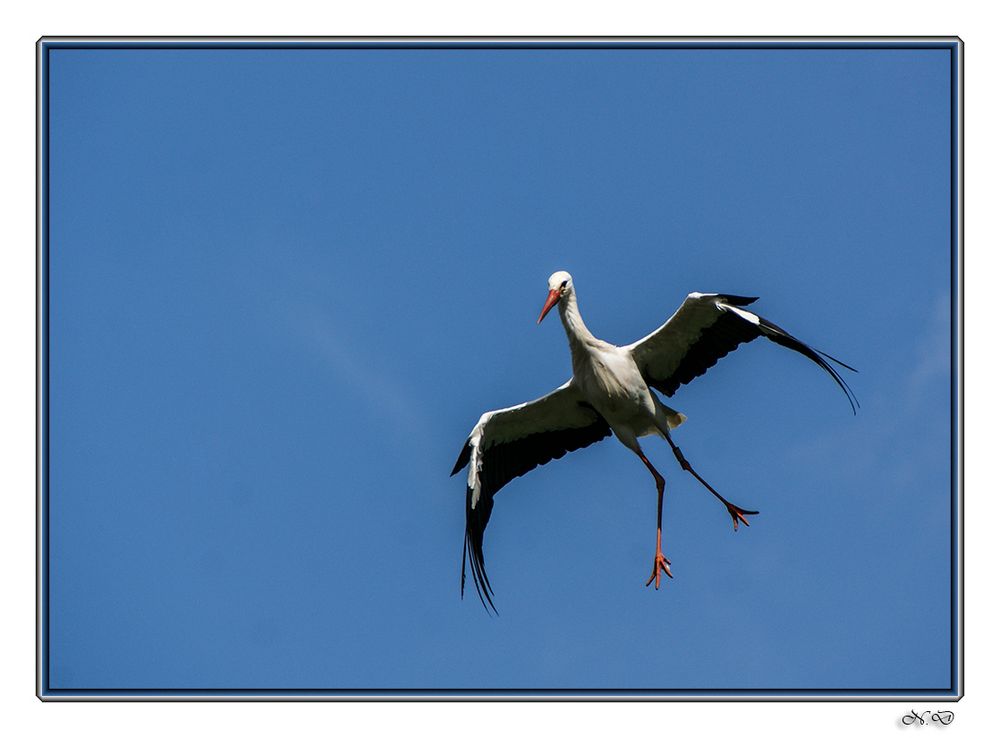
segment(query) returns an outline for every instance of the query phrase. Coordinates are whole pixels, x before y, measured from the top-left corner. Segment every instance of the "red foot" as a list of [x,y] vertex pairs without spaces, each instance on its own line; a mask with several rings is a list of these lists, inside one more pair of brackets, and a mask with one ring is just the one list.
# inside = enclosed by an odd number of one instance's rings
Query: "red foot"
[[659,548],[654,558],[653,571],[646,583],[647,588],[655,579],[655,589],[659,590],[661,576],[661,572],[672,578],[672,574],[669,567],[670,561],[666,559]]
[[749,524],[744,515],[756,515],[760,513],[757,511],[753,511],[745,510],[727,502],[726,504],[727,509],[733,520],[734,531],[738,530],[740,521],[749,528]]

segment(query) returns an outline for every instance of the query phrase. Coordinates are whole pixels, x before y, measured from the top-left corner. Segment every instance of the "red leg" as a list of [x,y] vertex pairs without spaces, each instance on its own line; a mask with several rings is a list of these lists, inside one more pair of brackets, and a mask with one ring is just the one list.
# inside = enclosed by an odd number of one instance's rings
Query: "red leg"
[[661,573],[665,573],[668,577],[673,578],[669,567],[670,561],[662,554],[662,515],[665,481],[641,451],[637,451],[638,455],[654,477],[656,484],[658,496],[657,513],[657,528],[656,551],[654,556],[653,571],[646,583],[647,588],[654,580],[657,591],[660,585]]
[[680,449],[673,441],[669,434],[666,434],[666,438],[682,468],[690,473],[707,489],[726,506],[727,510],[733,519],[734,531],[738,529],[740,521],[749,528],[749,524],[745,517],[747,515],[756,515],[759,511],[752,511],[743,509],[731,503],[722,496],[697,473],[683,455]]

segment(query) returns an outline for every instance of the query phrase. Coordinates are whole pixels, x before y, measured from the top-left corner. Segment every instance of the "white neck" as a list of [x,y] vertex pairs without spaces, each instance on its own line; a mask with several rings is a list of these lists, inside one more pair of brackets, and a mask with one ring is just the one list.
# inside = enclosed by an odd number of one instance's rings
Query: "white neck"
[[562,322],[568,338],[574,365],[585,357],[587,346],[593,347],[597,345],[598,341],[586,327],[579,310],[574,290],[570,290],[560,301],[558,305]]

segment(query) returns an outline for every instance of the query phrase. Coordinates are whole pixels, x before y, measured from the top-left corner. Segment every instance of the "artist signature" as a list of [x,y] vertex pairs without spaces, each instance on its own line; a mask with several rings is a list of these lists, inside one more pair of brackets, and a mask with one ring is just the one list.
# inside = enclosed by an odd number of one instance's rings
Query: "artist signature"
[[935,723],[944,726],[950,725],[956,715],[951,711],[940,711],[932,712],[928,710],[919,713],[913,710],[901,717],[901,721],[904,726],[914,725],[915,724],[919,726]]

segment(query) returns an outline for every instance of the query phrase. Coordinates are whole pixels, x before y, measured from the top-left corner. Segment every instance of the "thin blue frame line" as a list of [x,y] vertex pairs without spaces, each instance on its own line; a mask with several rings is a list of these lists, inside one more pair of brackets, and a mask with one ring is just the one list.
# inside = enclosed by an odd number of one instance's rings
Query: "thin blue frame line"
[[732,689],[726,690],[713,688],[657,689],[490,689],[486,688],[342,689],[307,688],[271,689],[239,688],[222,690],[213,688],[122,689],[58,689],[47,692],[47,696],[78,697],[94,696],[151,697],[162,695],[179,697],[188,696],[212,696],[223,692],[228,695],[249,696],[337,696],[348,697],[417,695],[422,696],[501,696],[514,698],[520,695],[532,696],[627,697],[651,697],[722,696],[740,699],[751,697],[779,697],[798,696],[803,698],[833,696],[846,692],[852,695],[876,697],[884,695],[931,698],[942,694],[941,690],[929,688],[923,689],[896,690],[892,688],[851,690],[845,689]]
[[960,186],[960,171],[963,155],[959,148],[959,131],[962,100],[960,96],[961,86],[961,47],[957,42],[951,52],[951,117],[950,121],[951,175],[951,249],[952,253],[951,296],[951,410],[952,431],[951,436],[951,480],[952,506],[951,547],[952,564],[951,609],[952,641],[952,689],[957,695],[961,681],[959,670],[958,654],[961,647],[959,628],[960,567],[961,555],[959,538],[957,534],[962,515],[960,480],[961,431],[959,413],[962,405],[958,381],[962,323],[960,296],[961,289],[962,255],[960,250],[961,204],[959,200]]
[[39,304],[41,309],[40,323],[42,332],[40,349],[41,353],[40,359],[42,375],[41,402],[42,443],[40,468],[42,497],[42,531],[40,544],[43,557],[42,616],[42,634],[40,659],[42,667],[42,689],[49,691],[50,618],[49,613],[50,554],[49,547],[49,447],[49,294],[49,234],[50,230],[49,169],[50,152],[49,129],[49,92],[50,88],[49,67],[49,51],[45,48],[41,56],[42,68],[42,89],[40,94],[41,134],[41,163],[40,170],[42,194],[41,233],[41,282],[42,296]]
[[[959,431],[957,414],[961,399],[956,375],[960,332],[961,306],[957,304],[962,261],[958,240],[962,215],[958,196],[960,152],[958,142],[960,70],[959,60],[960,40],[846,42],[813,40],[801,42],[754,41],[640,41],[636,43],[577,40],[573,41],[429,42],[325,41],[154,41],[74,41],[41,39],[39,104],[41,161],[40,276],[41,283],[39,364],[41,369],[40,412],[42,446],[40,452],[41,527],[40,608],[41,633],[39,659],[42,697],[101,697],[214,696],[280,697],[339,696],[349,697],[432,696],[447,699],[451,696],[544,696],[550,698],[612,696],[624,697],[717,696],[721,699],[776,696],[821,697],[839,695],[910,697],[958,696],[960,640],[957,613],[960,553],[955,529],[961,510],[959,490]],[[49,677],[49,377],[49,52],[54,49],[252,49],[543,49],[807,49],[949,49],[951,53],[951,168],[951,267],[952,337],[951,350],[952,490],[951,684],[949,689],[836,689],[736,690],[730,689],[634,690],[524,690],[434,689],[392,690],[280,689],[50,689]]]
[[[955,566],[957,558],[955,548],[957,539],[955,533],[956,516],[957,486],[955,482],[956,464],[956,407],[955,396],[957,385],[955,380],[956,338],[955,312],[953,308],[951,317],[950,356],[950,364],[952,368],[949,391],[951,425],[950,442],[950,470],[951,522],[949,537],[951,559],[950,616],[950,626],[952,646],[950,675],[952,689],[956,684],[955,638],[957,633],[956,624],[956,581]],[[956,252],[956,226],[955,221],[956,201],[956,188],[955,122],[956,109],[955,86],[956,55],[953,49],[950,58],[950,78],[952,94],[950,99],[949,132],[950,145],[949,150],[949,168],[950,184],[949,213],[951,264],[951,272],[949,280],[951,303],[954,307],[957,290],[955,281],[957,274],[954,263]]]
[[50,49],[141,49],[146,50],[169,49],[292,49],[296,50],[331,49],[479,50],[524,49],[592,50],[597,49],[671,50],[822,49],[892,50],[907,49],[956,49],[958,40],[932,37],[925,41],[910,40],[897,42],[873,38],[872,42],[816,39],[801,41],[720,39],[716,40],[671,40],[639,39],[633,42],[605,40],[560,40],[556,39],[486,40],[450,39],[420,40],[313,39],[266,41],[250,38],[245,40],[201,38],[130,41],[104,41],[61,39],[42,40],[41,44]]

